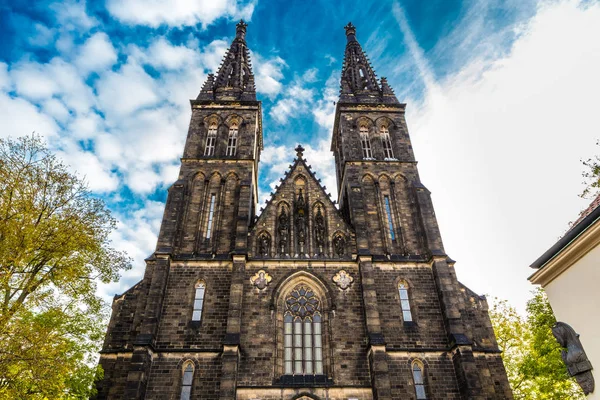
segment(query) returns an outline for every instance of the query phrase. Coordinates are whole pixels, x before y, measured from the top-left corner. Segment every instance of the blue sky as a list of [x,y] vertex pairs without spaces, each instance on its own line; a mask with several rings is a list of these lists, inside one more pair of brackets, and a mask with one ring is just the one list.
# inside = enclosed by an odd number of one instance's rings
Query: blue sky
[[19,136],[35,131],[45,136],[51,147],[78,173],[85,176],[95,194],[105,200],[121,223],[113,236],[115,246],[128,251],[135,261],[134,269],[126,273],[120,283],[99,288],[107,296],[123,291],[142,277],[143,259],[153,251],[168,187],[176,178],[190,115],[188,99],[196,97],[207,73],[215,71],[234,34],[236,22],[242,17],[249,22],[247,40],[250,47],[259,98],[263,101],[265,146],[260,167],[262,201],[293,159],[293,147],[299,141],[307,147],[306,156],[330,190],[336,190],[329,141],[345,43],[343,26],[351,20],[357,27],[357,35],[379,76],[386,76],[401,101],[408,103],[408,123],[423,182],[431,191],[448,253],[457,261],[458,278],[476,291],[509,299],[520,308],[529,296],[528,265],[563,233],[587,202],[576,197],[581,190],[581,160],[597,152],[596,93],[600,92],[600,44],[600,4],[596,1],[558,0],[437,0],[315,2],[254,0],[168,1],[153,0],[41,1],[10,0],[0,7],[0,136]]

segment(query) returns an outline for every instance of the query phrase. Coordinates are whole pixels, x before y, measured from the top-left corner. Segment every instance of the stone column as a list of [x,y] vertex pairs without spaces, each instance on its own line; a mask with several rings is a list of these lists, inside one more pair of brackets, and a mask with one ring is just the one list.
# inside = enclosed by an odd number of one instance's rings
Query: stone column
[[389,374],[389,368],[385,346],[385,340],[381,330],[381,325],[380,321],[372,261],[371,256],[359,256],[359,265],[361,277],[363,303],[368,339],[370,344],[368,357],[375,400],[392,399],[391,394],[391,384]]
[[226,334],[224,340],[224,344],[222,358],[222,368],[219,400],[235,400],[236,396],[237,376],[240,352],[241,314],[242,314],[245,270],[246,259],[245,255],[234,255],[231,285],[229,299],[229,305]]

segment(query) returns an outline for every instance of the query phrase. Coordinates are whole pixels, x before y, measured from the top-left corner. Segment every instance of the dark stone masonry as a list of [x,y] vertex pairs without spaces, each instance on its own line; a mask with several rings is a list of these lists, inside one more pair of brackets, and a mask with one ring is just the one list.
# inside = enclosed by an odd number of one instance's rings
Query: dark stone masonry
[[98,383],[98,399],[324,399],[335,400],[410,399],[513,399],[489,317],[486,300],[458,282],[453,263],[444,250],[429,192],[420,181],[405,119],[405,105],[399,102],[384,77],[378,80],[350,25],[346,26],[347,44],[331,146],[335,159],[339,204],[335,206],[298,146],[295,159],[264,209],[257,210],[259,157],[263,147],[261,103],[257,99],[246,40],[246,23],[238,23],[236,37],[216,75],[210,74],[197,99],[191,101],[192,115],[178,179],[170,188],[156,250],[148,259],[144,277],[138,284],[114,299],[112,316],[100,358],[105,378]]

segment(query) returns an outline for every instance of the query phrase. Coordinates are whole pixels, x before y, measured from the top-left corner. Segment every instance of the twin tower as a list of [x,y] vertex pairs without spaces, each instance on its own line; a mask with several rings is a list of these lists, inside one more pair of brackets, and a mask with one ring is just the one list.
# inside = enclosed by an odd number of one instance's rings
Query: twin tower
[[112,316],[100,358],[105,378],[98,383],[98,399],[241,399],[245,400],[298,399],[356,400],[427,399],[513,399],[487,311],[486,300],[459,283],[442,243],[429,192],[420,181],[405,120],[405,104],[400,103],[384,77],[378,80],[356,37],[354,25],[346,25],[347,41],[331,146],[335,159],[339,207],[331,201],[298,146],[294,161],[262,211],[257,211],[259,162],[263,143],[261,102],[256,99],[255,83],[245,37],[247,24],[237,23],[236,35],[216,75],[209,75],[197,99],[191,101],[192,115],[178,179],[170,188],[155,252],[148,258],[143,280],[114,299]]

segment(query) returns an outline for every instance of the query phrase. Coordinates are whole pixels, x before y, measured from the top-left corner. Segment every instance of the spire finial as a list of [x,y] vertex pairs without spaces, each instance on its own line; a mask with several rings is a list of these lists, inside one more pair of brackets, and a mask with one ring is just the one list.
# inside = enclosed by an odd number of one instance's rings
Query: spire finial
[[303,153],[305,149],[299,144],[295,149],[298,158],[301,159],[303,158]]
[[345,29],[348,42],[351,42],[356,40],[356,27],[350,22],[345,26],[344,30]]
[[243,19],[239,19],[241,20],[236,24],[236,38],[238,38],[244,40],[245,38],[247,23],[244,22]]

